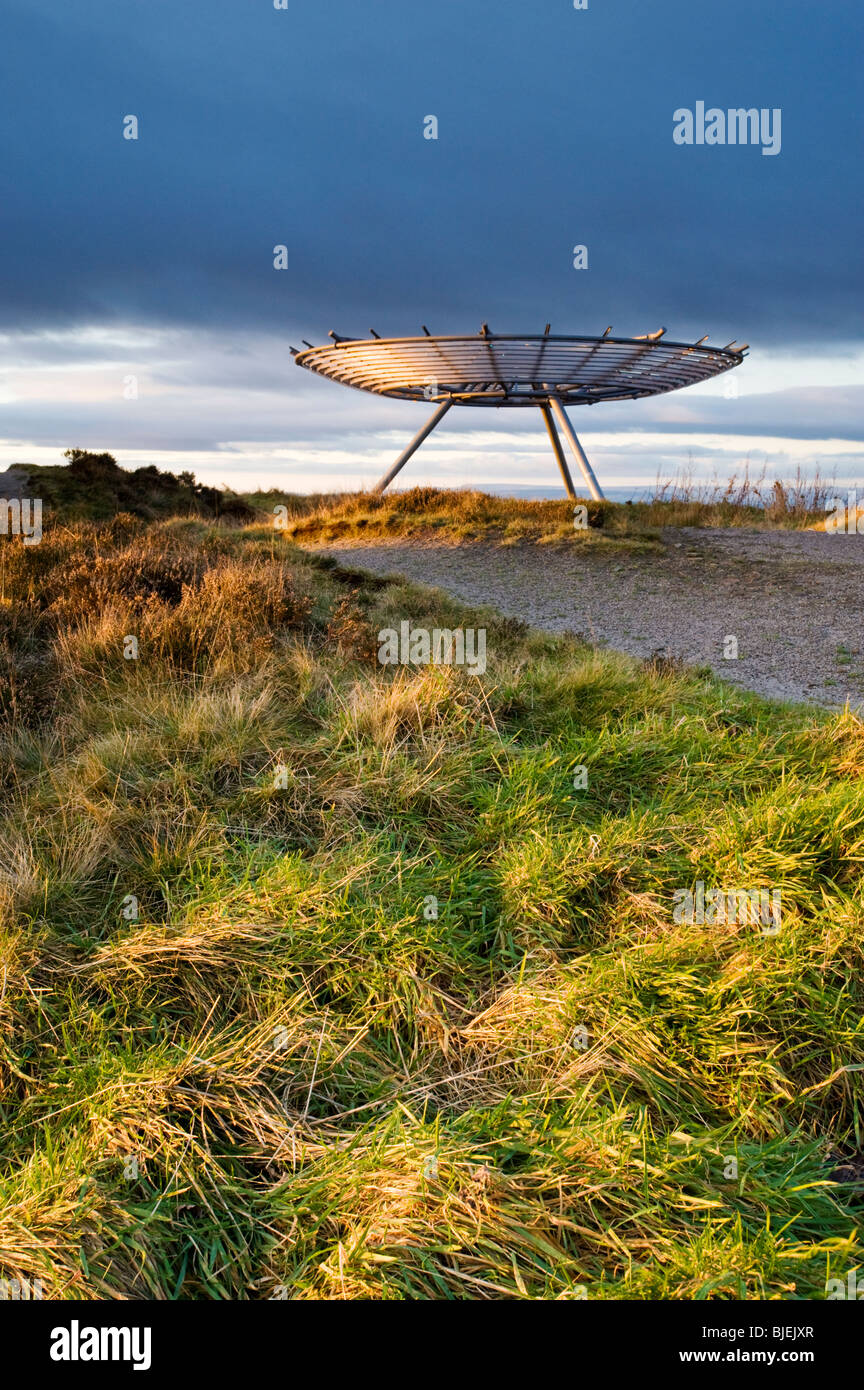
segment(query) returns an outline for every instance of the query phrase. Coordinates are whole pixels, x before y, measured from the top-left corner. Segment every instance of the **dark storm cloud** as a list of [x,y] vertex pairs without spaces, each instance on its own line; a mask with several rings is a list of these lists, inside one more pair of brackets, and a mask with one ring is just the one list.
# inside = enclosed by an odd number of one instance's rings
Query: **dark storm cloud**
[[[275,330],[320,341],[331,327],[350,334],[461,330],[487,320],[500,331],[541,329],[550,318],[558,331],[641,332],[666,324],[674,337],[746,338],[765,346],[800,339],[806,347],[860,337],[862,284],[859,122],[855,103],[862,38],[860,0],[702,6],[687,0],[594,0],[577,12],[568,0],[298,1],[277,12],[270,0],[147,0],[7,1],[0,111],[0,216],[4,253],[3,324],[25,326],[116,320]],[[765,158],[759,148],[679,147],[672,142],[673,111],[700,101],[721,107],[783,108],[782,152]],[[422,120],[431,113],[440,119],[439,141],[422,139]],[[589,246],[589,271],[571,269],[575,243]],[[122,117],[140,118],[139,141],[122,140]],[[288,246],[289,270],[272,270],[272,247]]]

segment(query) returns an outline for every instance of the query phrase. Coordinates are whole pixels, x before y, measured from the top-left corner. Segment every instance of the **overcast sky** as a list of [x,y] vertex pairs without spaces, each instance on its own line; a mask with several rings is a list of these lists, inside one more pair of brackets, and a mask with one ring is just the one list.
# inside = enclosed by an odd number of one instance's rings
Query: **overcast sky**
[[[519,0],[293,0],[277,10],[272,0],[5,0],[0,98],[0,212],[4,270],[0,320],[0,466],[22,459],[55,463],[68,445],[111,450],[122,463],[192,468],[204,481],[312,490],[371,483],[423,421],[427,407],[378,399],[314,378],[294,367],[287,345],[324,341],[330,328],[349,335],[475,332],[484,319],[498,332],[554,332],[640,334],[665,326],[672,338],[749,341],[752,353],[742,368],[709,387],[572,414],[602,482],[650,481],[686,465],[725,476],[746,458],[781,474],[801,468],[864,479],[864,333],[862,329],[862,0],[730,0],[714,7],[677,0]],[[403,481],[558,483],[539,414],[454,410],[401,476]],[[707,107],[782,111],[782,146],[775,156],[756,146],[675,144],[673,114],[703,101]],[[573,269],[573,246],[588,247],[588,270]],[[437,116],[438,140],[424,139],[424,118]],[[287,246],[287,269],[273,268],[276,245]],[[138,118],[138,140],[124,139],[126,117]]]

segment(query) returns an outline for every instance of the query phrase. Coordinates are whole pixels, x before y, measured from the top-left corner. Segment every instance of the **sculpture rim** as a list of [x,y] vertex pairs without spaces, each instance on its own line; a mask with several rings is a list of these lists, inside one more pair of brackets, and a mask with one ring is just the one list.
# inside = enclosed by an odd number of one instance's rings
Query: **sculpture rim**
[[575,335],[485,333],[358,339],[334,337],[334,342],[293,352],[296,364],[328,379],[377,396],[430,403],[499,408],[536,407],[552,397],[571,405],[646,398],[712,379],[743,363],[747,346],[710,347],[704,338],[693,344],[665,339],[665,330],[638,337]]

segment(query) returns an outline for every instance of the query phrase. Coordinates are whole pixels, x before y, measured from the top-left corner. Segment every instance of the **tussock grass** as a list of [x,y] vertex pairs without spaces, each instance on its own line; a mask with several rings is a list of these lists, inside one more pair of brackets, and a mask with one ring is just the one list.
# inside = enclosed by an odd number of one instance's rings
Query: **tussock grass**
[[648,516],[657,511],[674,519],[665,524],[705,526],[746,526],[820,529],[838,487],[835,478],[825,478],[818,466],[808,475],[798,465],[793,478],[785,480],[769,477],[765,465],[756,473],[751,473],[749,458],[743,462],[739,472],[721,480],[715,475],[710,481],[696,481],[690,464],[673,478],[657,481],[654,494],[648,506]]
[[[40,547],[7,540],[0,555],[0,788],[0,1106],[0,1277],[40,1279],[51,1298],[552,1299],[820,1298],[827,1279],[860,1263],[860,1188],[837,1177],[837,1158],[861,1150],[863,729],[859,720],[770,705],[697,672],[638,663],[457,605],[436,592],[349,576],[301,552],[267,526],[222,531],[196,521],[115,522],[49,531]],[[414,624],[487,626],[488,671],[480,679],[451,668],[381,668],[374,659],[377,630],[407,618]],[[672,893],[701,879],[709,886],[783,889],[783,931],[675,923]],[[139,637],[138,661],[122,656],[127,635]],[[585,765],[589,786],[574,790],[574,769]]]
[[[712,484],[702,487],[680,480],[659,484],[651,500],[628,503],[510,498],[465,489],[449,490],[423,486],[378,496],[365,492],[308,498],[276,493],[248,494],[245,499],[253,508],[271,512],[278,504],[286,507],[284,522],[287,535],[300,544],[323,544],[347,540],[357,543],[410,538],[456,544],[485,540],[507,546],[522,543],[571,544],[643,550],[659,548],[661,527],[696,527],[817,528],[824,525],[830,488],[818,478],[810,484],[800,476],[790,484],[751,478],[746,470],[741,478],[732,477],[725,485]],[[585,506],[587,526],[574,528],[574,506]]]
[[[279,498],[289,508],[285,523],[286,536],[300,544],[324,544],[338,540],[375,541],[384,538],[417,538],[455,544],[486,540],[509,546],[525,542],[564,543],[643,550],[660,547],[656,529],[650,529],[632,507],[583,499],[588,526],[574,530],[574,503],[566,500],[525,500],[495,496],[477,491],[418,487],[402,492],[392,492],[380,497],[370,493],[343,494],[330,499]],[[254,506],[259,505],[256,493],[246,499]]]

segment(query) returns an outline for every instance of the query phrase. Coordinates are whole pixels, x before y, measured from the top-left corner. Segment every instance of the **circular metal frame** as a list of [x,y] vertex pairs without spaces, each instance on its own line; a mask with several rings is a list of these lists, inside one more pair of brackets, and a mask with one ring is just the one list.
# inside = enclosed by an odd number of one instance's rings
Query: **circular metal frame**
[[350,339],[333,334],[334,342],[295,353],[296,364],[325,377],[360,390],[397,399],[492,407],[538,407],[554,398],[565,404],[576,405],[647,397],[702,382],[741,364],[746,346],[707,347],[704,339],[691,344],[663,340],[664,330],[637,338],[493,334],[484,328],[478,335]]

